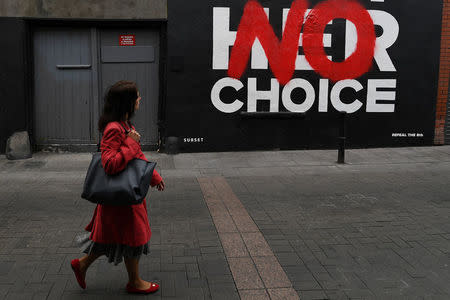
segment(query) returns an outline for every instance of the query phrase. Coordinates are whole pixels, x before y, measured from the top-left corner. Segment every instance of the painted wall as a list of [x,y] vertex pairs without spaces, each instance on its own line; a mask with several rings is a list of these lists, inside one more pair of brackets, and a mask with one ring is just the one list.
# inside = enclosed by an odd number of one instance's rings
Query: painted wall
[[[168,56],[169,60],[167,102],[167,135],[180,137],[182,151],[315,148],[335,147],[338,130],[338,111],[346,111],[348,115],[347,133],[349,145],[354,147],[431,145],[433,140],[439,65],[442,7],[442,1],[427,2],[418,0],[398,1],[341,0],[311,1],[198,1],[187,3],[178,0],[168,2]],[[305,112],[305,117],[285,120],[269,119],[242,119],[240,112]]]
[[25,24],[22,20],[15,18],[0,18],[0,34],[2,37],[0,40],[0,104],[0,153],[5,153],[6,141],[9,136],[16,131],[28,130],[28,120],[29,116],[27,102],[29,99],[29,91],[26,83],[29,73],[27,70],[28,66],[26,58],[26,28]]
[[77,1],[67,0],[2,0],[0,3],[0,16],[15,17],[52,18],[69,18],[114,19],[167,19],[167,0],[90,0]]

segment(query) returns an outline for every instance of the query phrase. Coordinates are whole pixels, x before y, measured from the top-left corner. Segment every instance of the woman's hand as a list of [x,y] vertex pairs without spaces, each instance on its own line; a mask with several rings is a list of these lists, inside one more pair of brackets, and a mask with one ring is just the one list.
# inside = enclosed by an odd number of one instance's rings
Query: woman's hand
[[159,191],[163,191],[165,188],[165,184],[163,180],[161,180],[161,181],[157,186],[157,188]]
[[141,137],[139,133],[133,129],[128,133],[129,138],[130,137],[138,143],[139,143],[140,139],[140,137]]

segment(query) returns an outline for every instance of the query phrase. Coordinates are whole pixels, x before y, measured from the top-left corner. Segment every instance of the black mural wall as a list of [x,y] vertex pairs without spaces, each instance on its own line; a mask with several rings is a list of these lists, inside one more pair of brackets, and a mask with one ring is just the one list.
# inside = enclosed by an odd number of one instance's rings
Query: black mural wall
[[23,20],[16,18],[0,18],[0,31],[1,35],[0,44],[0,131],[0,152],[4,154],[7,138],[16,131],[27,130],[29,114],[28,113],[27,100],[30,91],[26,83],[28,78],[26,53],[27,43],[26,25]]
[[[256,64],[253,68],[250,59],[244,73],[238,80],[223,79],[229,77],[224,56],[231,55],[232,45],[226,46],[233,32],[237,32],[247,1],[191,1],[171,0],[168,4],[168,69],[166,115],[167,135],[180,137],[182,151],[216,151],[262,149],[328,148],[335,147],[338,133],[338,110],[357,110],[348,114],[347,133],[349,146],[355,147],[431,145],[433,140],[439,64],[442,9],[442,1],[426,1],[414,0],[374,2],[366,0],[356,1],[372,18],[377,39],[374,58],[369,68],[351,81],[328,80],[316,70],[307,70],[300,66],[293,74],[293,84],[279,86],[278,101],[272,100],[272,111],[305,111],[305,116],[289,119],[242,119],[241,112],[254,111],[248,101],[249,96],[254,98],[253,90],[265,91],[271,90],[271,80],[277,78],[270,68],[264,68],[264,60],[256,58]],[[351,24],[341,17],[325,27],[328,41],[324,42],[326,55],[332,56],[333,62],[342,62],[352,51],[352,38],[359,41],[368,38],[370,30],[363,26],[353,33]],[[292,0],[259,1],[263,7],[269,9],[270,24],[279,39],[282,35],[283,9],[291,8]],[[321,5],[329,5],[328,13],[335,4],[351,11],[352,1],[320,1],[310,0],[308,7],[312,9]],[[213,103],[211,95],[214,88],[222,106],[233,112],[223,112]],[[257,101],[256,108],[258,112],[271,110],[269,101]],[[298,55],[304,55],[303,47],[298,48]],[[291,105],[284,105],[283,97],[290,101]],[[214,32],[214,13],[216,17],[216,32]],[[237,99],[236,107],[229,106]],[[256,68],[262,63],[263,70]],[[275,59],[269,64],[279,63]]]

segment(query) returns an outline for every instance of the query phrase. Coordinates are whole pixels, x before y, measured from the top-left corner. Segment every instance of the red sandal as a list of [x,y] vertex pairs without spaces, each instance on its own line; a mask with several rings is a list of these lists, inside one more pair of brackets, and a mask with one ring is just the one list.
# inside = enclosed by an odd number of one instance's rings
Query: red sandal
[[151,282],[150,288],[149,288],[145,290],[141,290],[131,286],[130,283],[127,284],[126,289],[128,293],[143,294],[149,294],[158,291],[159,287],[159,285],[155,283]]
[[77,281],[81,288],[86,289],[86,285],[85,281],[82,276],[80,268],[80,264],[79,259],[75,259],[71,261],[71,266],[73,271],[74,271]]

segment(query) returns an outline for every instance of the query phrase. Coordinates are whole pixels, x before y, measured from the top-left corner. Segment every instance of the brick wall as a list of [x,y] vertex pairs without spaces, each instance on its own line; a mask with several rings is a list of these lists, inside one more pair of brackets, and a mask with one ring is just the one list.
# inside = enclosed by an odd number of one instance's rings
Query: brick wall
[[441,52],[440,67],[438,91],[436,114],[435,137],[434,142],[436,145],[440,145],[444,144],[444,133],[446,116],[449,86],[450,64],[450,0],[444,0],[443,7],[442,32],[441,45]]

